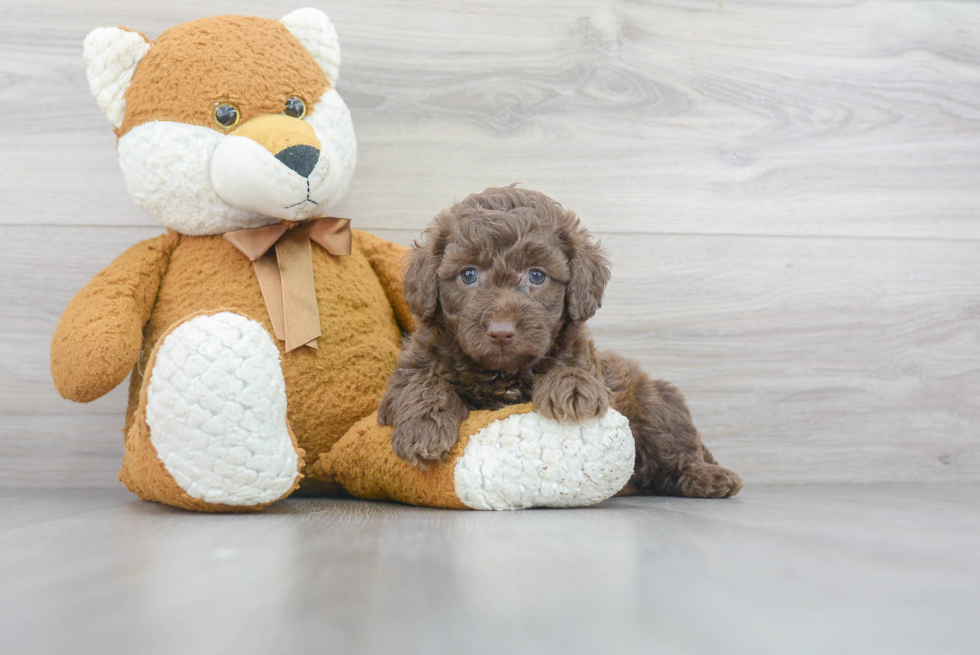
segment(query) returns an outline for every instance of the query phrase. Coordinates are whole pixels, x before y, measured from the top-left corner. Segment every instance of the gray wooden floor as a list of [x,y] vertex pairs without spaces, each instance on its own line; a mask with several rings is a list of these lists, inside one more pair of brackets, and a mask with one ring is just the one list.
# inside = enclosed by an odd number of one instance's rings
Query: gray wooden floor
[[656,498],[618,498],[591,509],[486,513],[431,510],[356,501],[292,498],[257,516],[197,515],[142,502],[120,489],[0,490],[0,635],[8,653],[350,653],[553,653],[900,654],[976,653],[980,632],[980,490],[976,486],[896,485],[749,487],[731,502]]

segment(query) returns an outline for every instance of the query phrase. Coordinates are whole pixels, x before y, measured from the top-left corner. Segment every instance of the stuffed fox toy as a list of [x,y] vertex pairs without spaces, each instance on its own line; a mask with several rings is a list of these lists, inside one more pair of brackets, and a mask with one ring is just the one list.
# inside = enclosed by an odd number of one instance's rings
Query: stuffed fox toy
[[328,17],[317,9],[300,9],[278,20],[226,15],[189,22],[165,31],[155,42],[128,28],[96,28],[83,44],[91,92],[115,128],[120,165],[132,199],[168,230],[130,248],[88,283],[70,302],[53,336],[50,365],[57,390],[68,399],[87,403],[107,393],[131,374],[121,481],[140,498],[198,511],[258,510],[302,488],[313,494],[339,494],[441,507],[488,509],[592,504],[613,495],[627,483],[633,468],[633,441],[624,418],[614,412],[588,423],[563,425],[538,416],[529,405],[472,414],[462,427],[459,441],[445,460],[423,470],[393,456],[389,428],[379,427],[374,414],[413,318],[402,297],[401,258],[405,249],[359,230],[325,212],[345,194],[356,164],[356,144],[350,113],[335,88],[340,70],[340,44]]

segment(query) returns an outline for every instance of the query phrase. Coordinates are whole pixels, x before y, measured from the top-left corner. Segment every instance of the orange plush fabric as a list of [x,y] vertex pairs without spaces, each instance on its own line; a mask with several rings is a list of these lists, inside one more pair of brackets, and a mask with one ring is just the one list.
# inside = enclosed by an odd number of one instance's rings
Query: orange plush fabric
[[[195,215],[210,211],[207,226],[227,225],[226,230],[268,224],[277,218],[234,213],[224,197],[216,198],[209,167],[199,164],[214,147],[213,138],[265,144],[264,151],[240,150],[239,158],[289,190],[298,172],[274,162],[295,145],[283,129],[304,130],[308,137],[300,144],[321,158],[340,152],[328,162],[330,171],[353,168],[356,145],[345,106],[331,87],[340,63],[336,32],[323,12],[302,8],[278,20],[230,15],[194,20],[164,31],[155,41],[126,28],[102,28],[92,31],[84,47],[90,88],[109,119],[123,111],[116,133],[130,158],[121,162],[132,194],[134,179],[153,216],[171,228],[175,217],[160,210],[158,198],[182,212],[178,224],[200,229]],[[130,248],[78,292],[63,314],[52,340],[50,369],[59,393],[73,401],[88,402],[106,394],[132,372],[125,429],[125,457],[120,479],[142,498],[194,510],[258,509],[266,503],[245,507],[224,506],[192,498],[178,484],[155,450],[146,419],[148,381],[152,378],[156,354],[165,337],[191,317],[229,311],[260,323],[272,336],[272,326],[252,263],[210,226],[210,236],[192,236],[176,228]],[[406,248],[354,229],[350,255],[334,256],[312,243],[312,265],[321,331],[317,349],[302,347],[288,353],[277,340],[286,396],[286,428],[299,454],[299,469],[333,446],[353,424],[376,409],[400,350],[402,335],[415,325],[401,293],[401,260]],[[341,493],[342,487],[327,474],[303,479],[304,489],[318,493]],[[238,110],[237,123],[226,128],[215,121],[215,106],[227,102]],[[314,179],[312,168],[305,172],[307,200],[324,176]],[[287,101],[302,100],[307,114],[289,114]],[[323,216],[329,195],[314,203]],[[155,169],[140,164],[157,160],[163,164]],[[302,194],[289,202],[303,204]]]
[[284,100],[290,96],[300,97],[312,111],[313,103],[330,87],[327,78],[310,54],[294,39],[280,22],[259,18],[227,15],[201,19],[176,26],[163,32],[138,67],[126,96],[127,105],[125,119],[117,134],[121,136],[136,126],[152,120],[165,120],[206,127],[217,127],[212,119],[212,109],[218,102],[230,102],[239,109],[242,124],[253,117],[282,113]]
[[[176,325],[192,316],[228,308],[258,321],[272,333],[272,325],[250,261],[219,236],[193,237],[170,232],[132,247],[80,291],[61,318],[52,343],[52,374],[59,392],[69,398],[83,403],[103,395],[133,371],[125,430],[128,439],[144,436],[145,426],[139,418],[143,373],[152,370],[151,356],[157,343]],[[352,251],[348,256],[332,256],[314,243],[313,262],[322,332],[318,349],[302,348],[286,354],[280,341],[282,367],[287,387],[288,419],[299,447],[314,456],[329,450],[355,422],[376,409],[401,348],[400,324],[412,324],[400,292],[401,259],[405,248],[354,229]],[[176,504],[172,498],[154,498],[138,480],[158,467],[139,465],[140,474],[124,469],[123,478],[131,489],[147,498]],[[340,491],[330,478],[322,475],[306,483],[320,493]],[[148,443],[127,444],[127,455],[138,456]]]
[[454,509],[468,509],[457,496],[454,475],[456,462],[464,453],[470,437],[496,420],[533,411],[533,405],[527,403],[508,407],[495,411],[473,411],[461,425],[459,441],[454,445],[445,459],[423,470],[394,455],[391,445],[391,426],[378,426],[376,412],[362,419],[328,452],[323,454],[310,469],[310,475],[321,478],[338,480],[348,492],[360,498],[393,501],[423,506]]
[[181,238],[177,233],[168,233],[132,246],[76,294],[62,315],[52,341],[51,352],[51,371],[57,389],[62,396],[77,402],[89,402],[102,396],[120,384],[134,367],[143,345],[143,325],[150,317],[160,284],[167,270],[171,253]]
[[[318,350],[302,348],[285,355],[282,342],[282,367],[287,386],[288,417],[301,446],[309,453],[324,453],[359,419],[376,408],[401,347],[401,333],[386,292],[362,248],[365,243],[376,249],[379,239],[354,229],[351,255],[335,257],[313,244],[313,263],[322,333]],[[171,326],[193,314],[227,308],[259,321],[272,333],[272,327],[256,277],[248,259],[219,236],[197,237],[182,236],[172,252],[166,276],[159,286],[154,312],[146,323],[141,370],[149,370],[148,357],[156,343]],[[375,257],[375,265],[389,276],[397,276],[403,249],[391,243],[386,257]],[[142,380],[138,374],[132,377],[126,431],[131,428]]]

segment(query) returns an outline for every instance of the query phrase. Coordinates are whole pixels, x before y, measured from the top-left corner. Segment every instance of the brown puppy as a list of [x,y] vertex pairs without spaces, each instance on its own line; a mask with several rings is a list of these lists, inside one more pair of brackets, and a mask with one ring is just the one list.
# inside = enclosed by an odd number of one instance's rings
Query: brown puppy
[[393,425],[392,441],[395,454],[417,465],[441,459],[457,440],[460,425],[471,409],[494,409],[531,400],[539,413],[551,419],[578,421],[602,415],[611,406],[628,418],[636,443],[635,473],[623,493],[666,494],[693,497],[730,497],[743,485],[735,473],[718,465],[702,442],[680,392],[668,382],[650,380],[633,361],[612,353],[597,353],[584,322],[598,310],[610,275],[608,257],[574,215],[546,195],[512,186],[476,193],[438,214],[410,254],[404,285],[404,296],[419,325],[407,342],[377,414],[380,425]]

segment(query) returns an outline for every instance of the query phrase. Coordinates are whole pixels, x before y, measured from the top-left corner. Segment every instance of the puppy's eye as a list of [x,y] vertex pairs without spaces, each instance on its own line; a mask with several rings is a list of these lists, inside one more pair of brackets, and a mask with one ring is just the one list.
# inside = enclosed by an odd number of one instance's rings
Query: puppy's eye
[[307,111],[304,101],[298,97],[292,96],[287,99],[285,108],[283,112],[286,115],[301,119],[304,117]]
[[237,108],[233,104],[227,103],[219,103],[215,105],[213,112],[213,119],[216,124],[222,128],[229,129],[237,125],[240,119],[240,114]]
[[543,284],[547,280],[547,276],[542,270],[538,269],[531,269],[528,274],[528,278],[531,283],[535,285],[539,285]]
[[464,269],[460,272],[459,277],[462,283],[466,285],[471,285],[477,282],[478,278],[478,272],[476,268],[472,267],[469,267]]

